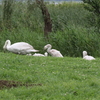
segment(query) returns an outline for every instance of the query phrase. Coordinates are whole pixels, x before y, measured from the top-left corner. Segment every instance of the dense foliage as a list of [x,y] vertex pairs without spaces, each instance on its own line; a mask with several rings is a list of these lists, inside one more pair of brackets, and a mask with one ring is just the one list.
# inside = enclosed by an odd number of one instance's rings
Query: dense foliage
[[52,44],[53,48],[55,48],[61,51],[61,53],[65,56],[82,56],[82,52],[83,50],[87,50],[88,52],[94,56],[100,56],[99,49],[100,51],[100,41],[99,37],[100,35],[95,26],[96,18],[92,16],[94,16],[94,14],[88,11],[84,8],[84,3],[68,2],[64,2],[61,4],[57,4],[53,3],[51,4],[47,2],[46,1],[46,5],[50,14],[52,20],[52,24],[53,28],[52,29],[52,33],[50,33],[49,38],[50,39],[46,40],[45,41],[43,33],[44,25],[43,17],[41,11],[38,7],[35,2],[12,2],[12,0],[11,1],[9,5],[10,6],[9,10],[5,8],[4,2],[1,6],[0,4],[0,41],[1,39],[0,46],[0,51],[4,51],[3,50],[2,48],[6,39],[10,39],[12,42],[12,43],[20,41],[24,41],[29,43],[33,45],[35,48],[40,50],[40,52],[44,52],[43,50],[43,46],[48,43]]
[[100,33],[100,0],[83,0],[84,3],[86,3],[85,8],[89,11],[93,13],[95,18],[95,22],[94,26],[97,27],[98,32]]

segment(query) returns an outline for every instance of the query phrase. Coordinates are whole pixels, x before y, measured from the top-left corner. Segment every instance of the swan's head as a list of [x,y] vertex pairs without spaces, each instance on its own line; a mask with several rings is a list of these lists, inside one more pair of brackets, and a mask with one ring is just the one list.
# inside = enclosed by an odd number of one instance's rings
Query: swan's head
[[43,54],[46,56],[48,56],[48,53],[46,52]]
[[4,51],[7,50],[7,46],[10,46],[11,44],[10,40],[6,40],[6,41],[3,47]]
[[51,44],[48,44],[44,46],[44,50],[49,49],[47,48],[52,48]]
[[83,57],[87,55],[87,51],[83,51]]

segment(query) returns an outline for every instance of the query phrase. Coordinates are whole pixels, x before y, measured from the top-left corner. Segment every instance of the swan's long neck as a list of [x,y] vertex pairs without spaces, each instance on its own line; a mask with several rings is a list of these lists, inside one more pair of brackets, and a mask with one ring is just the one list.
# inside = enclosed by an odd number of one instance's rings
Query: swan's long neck
[[52,46],[50,46],[47,48],[47,52],[49,52],[51,50]]
[[5,43],[4,47],[2,48],[7,49],[11,44],[10,39],[9,41],[8,39]]
[[87,56],[87,52],[83,52],[83,57]]

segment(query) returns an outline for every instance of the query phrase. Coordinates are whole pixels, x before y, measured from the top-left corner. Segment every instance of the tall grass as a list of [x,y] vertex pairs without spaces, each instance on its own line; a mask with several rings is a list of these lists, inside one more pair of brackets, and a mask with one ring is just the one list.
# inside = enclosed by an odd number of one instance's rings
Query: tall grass
[[6,27],[4,25],[2,19],[3,21],[3,5],[0,5],[0,29],[0,41],[1,39],[0,46],[0,51],[4,51],[3,50],[2,48],[6,39],[10,39],[12,43],[20,41],[24,41],[29,43],[35,47],[33,48],[39,49],[43,54],[43,46],[48,43],[51,43],[53,47],[54,48],[60,50],[63,55],[66,56],[82,56],[82,52],[83,50],[87,50],[91,55],[99,57],[100,55],[99,50],[100,52],[100,45],[99,34],[96,30],[96,28],[91,25],[91,23],[94,24],[94,20],[92,14],[86,10],[85,11],[83,3],[65,2],[61,4],[56,5],[54,4],[50,4],[46,3],[46,5],[51,16],[53,28],[52,29],[52,33],[50,33],[49,40],[46,41],[44,38],[43,31],[44,27],[44,23],[41,11],[34,2],[30,1],[31,2],[23,2],[25,3],[19,2],[14,2],[12,8],[13,6],[13,11],[11,15],[11,19],[10,20],[11,26],[9,29]]
[[74,56],[72,57],[78,56],[78,57],[82,56],[82,52],[85,50],[89,52],[90,55],[99,56],[100,54],[99,52],[100,48],[99,38],[98,38],[100,35],[100,34],[95,34],[92,30],[92,33],[90,33],[87,29],[77,28],[78,29],[70,27],[69,28],[62,32],[59,31],[55,33],[52,33],[50,37],[50,43],[52,43],[54,47],[61,51],[63,55],[68,56]]

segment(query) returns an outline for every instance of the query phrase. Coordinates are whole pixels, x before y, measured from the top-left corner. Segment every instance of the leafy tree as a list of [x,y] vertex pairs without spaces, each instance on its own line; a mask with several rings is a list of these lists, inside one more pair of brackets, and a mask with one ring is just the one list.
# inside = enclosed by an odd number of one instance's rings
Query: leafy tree
[[100,0],[83,0],[84,3],[86,3],[85,8],[94,14],[95,14],[96,18],[95,21],[96,19],[96,26],[99,32],[100,32]]

